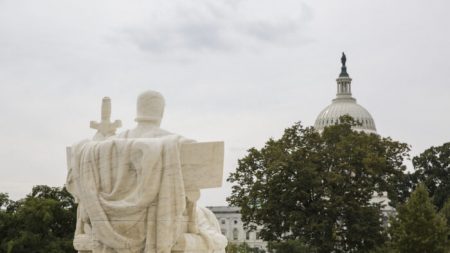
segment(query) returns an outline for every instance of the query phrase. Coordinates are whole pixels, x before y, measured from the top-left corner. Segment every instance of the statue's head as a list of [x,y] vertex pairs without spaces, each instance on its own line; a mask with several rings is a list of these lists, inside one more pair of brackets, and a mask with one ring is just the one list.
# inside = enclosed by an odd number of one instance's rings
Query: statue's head
[[165,104],[164,98],[160,93],[155,91],[150,90],[139,94],[137,102],[137,116],[135,121],[139,123],[144,122],[154,123],[159,126],[161,122],[163,115]]

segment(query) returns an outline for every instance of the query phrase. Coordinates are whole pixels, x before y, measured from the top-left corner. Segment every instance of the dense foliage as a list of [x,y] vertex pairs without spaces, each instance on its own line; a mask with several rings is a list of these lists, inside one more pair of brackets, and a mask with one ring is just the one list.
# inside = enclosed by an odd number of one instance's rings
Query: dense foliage
[[286,240],[288,241],[276,242],[271,242],[269,246],[270,250],[268,251],[271,253],[315,253],[318,251],[312,247],[305,244],[304,242],[296,240]]
[[440,211],[439,213],[446,219],[447,223],[447,237],[448,249],[450,253],[450,199],[448,199],[444,206]]
[[445,253],[449,251],[447,240],[448,230],[446,219],[441,215],[436,213],[436,208],[432,203],[428,195],[427,189],[423,184],[419,184],[416,189],[412,194],[408,201],[397,209],[398,215],[392,219],[390,233],[392,237],[392,245],[395,250],[400,253]]
[[69,193],[64,189],[45,186],[35,186],[30,194],[23,199],[18,201],[10,201],[7,194],[0,194],[0,253],[64,253],[75,252],[72,245],[73,238],[73,234],[75,230],[76,216],[76,206],[73,199]]
[[320,134],[310,127],[305,129],[300,123],[287,129],[279,140],[270,139],[262,149],[251,148],[246,156],[238,161],[237,171],[231,174],[227,181],[234,183],[232,194],[228,199],[230,204],[241,207],[242,219],[249,226],[258,225],[262,227],[261,236],[266,241],[292,240],[300,240],[317,249],[319,253],[340,252],[368,252],[386,240],[381,217],[380,206],[370,201],[374,192],[388,192],[393,203],[402,202],[408,195],[408,188],[404,185],[405,179],[403,162],[409,150],[408,145],[375,135],[351,130],[357,123],[349,117],[342,117],[339,124],[327,128]]
[[450,197],[450,142],[437,147],[430,147],[418,156],[413,158],[413,162],[415,169],[412,180],[414,185],[423,182],[426,186],[434,203],[438,207],[439,211],[443,207],[445,203]]
[[225,250],[226,253],[265,253],[265,251],[261,249],[259,249],[255,247],[251,247],[246,243],[235,244],[233,243],[228,243],[228,244]]

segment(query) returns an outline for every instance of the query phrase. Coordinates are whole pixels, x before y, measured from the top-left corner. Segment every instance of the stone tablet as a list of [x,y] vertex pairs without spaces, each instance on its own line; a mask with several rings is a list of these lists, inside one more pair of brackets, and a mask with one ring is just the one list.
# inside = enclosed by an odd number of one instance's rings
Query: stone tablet
[[180,153],[184,184],[186,189],[197,189],[216,188],[222,186],[223,174],[224,142],[202,142],[200,143],[190,143],[182,145]]

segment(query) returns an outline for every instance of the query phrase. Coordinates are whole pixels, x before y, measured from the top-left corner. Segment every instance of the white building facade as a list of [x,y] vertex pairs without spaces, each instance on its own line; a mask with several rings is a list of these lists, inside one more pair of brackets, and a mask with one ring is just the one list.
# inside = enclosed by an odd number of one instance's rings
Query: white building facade
[[248,244],[252,248],[256,248],[268,251],[267,250],[267,243],[259,238],[259,230],[253,231],[246,230],[243,225],[241,218],[240,208],[236,207],[222,206],[214,206],[210,207],[206,207],[209,209],[215,214],[219,222],[221,229],[222,234],[226,236],[230,243],[239,244],[244,243]]

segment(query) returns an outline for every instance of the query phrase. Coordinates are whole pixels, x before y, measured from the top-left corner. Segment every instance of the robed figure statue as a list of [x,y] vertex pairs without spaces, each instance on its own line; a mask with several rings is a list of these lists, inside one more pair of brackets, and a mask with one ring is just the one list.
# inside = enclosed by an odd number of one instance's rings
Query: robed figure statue
[[146,91],[138,97],[137,108],[136,127],[116,135],[114,130],[121,125],[119,121],[110,122],[111,102],[110,98],[104,98],[102,106],[102,119],[99,123],[91,122],[91,127],[99,130],[92,140],[84,140],[68,148],[68,174],[66,186],[78,203],[77,227],[75,232],[74,245],[79,252],[106,253],[223,253],[228,240],[221,233],[218,222],[213,213],[205,208],[198,207],[196,202],[200,196],[200,189],[221,186],[223,169],[223,142],[214,142],[200,143],[169,132],[160,128],[165,104],[161,94],[154,91]]

